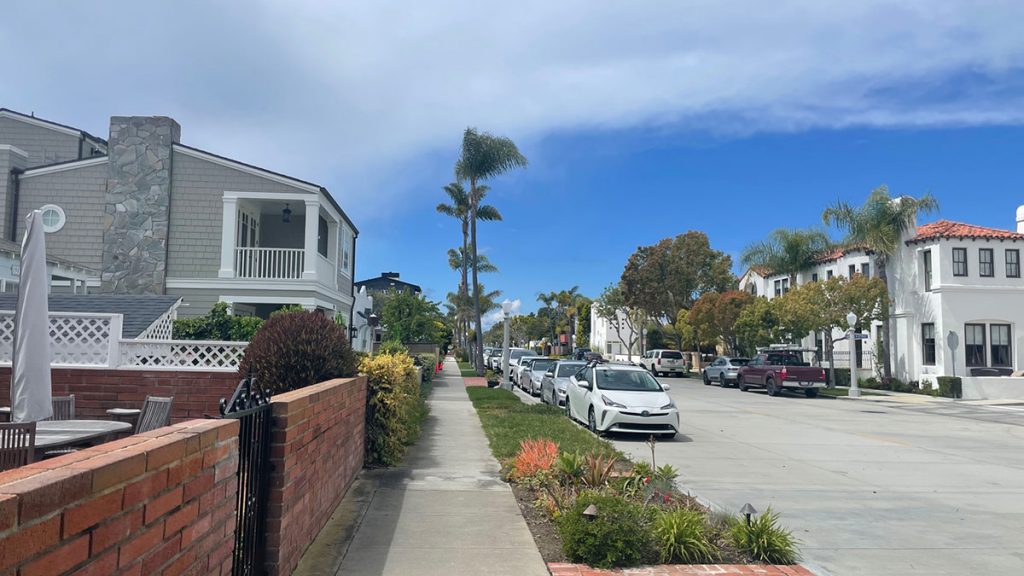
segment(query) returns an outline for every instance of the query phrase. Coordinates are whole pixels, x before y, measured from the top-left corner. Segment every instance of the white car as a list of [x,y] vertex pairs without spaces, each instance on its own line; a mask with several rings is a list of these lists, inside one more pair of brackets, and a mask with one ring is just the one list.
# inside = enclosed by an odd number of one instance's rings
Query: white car
[[586,366],[571,377],[567,387],[566,412],[570,418],[586,424],[595,435],[607,432],[623,432],[650,435],[658,434],[663,438],[673,438],[679,430],[679,414],[675,403],[667,393],[669,386],[661,383],[642,367],[627,365],[603,364]]
[[543,357],[533,357],[520,362],[526,366],[522,369],[519,378],[522,388],[532,396],[536,396],[540,395],[542,381],[546,372],[553,367],[557,360],[553,358]]
[[687,364],[681,351],[673,350],[667,350],[657,349],[648,351],[639,359],[639,364],[650,371],[656,377],[660,374],[676,374],[683,375],[688,371]]
[[[511,348],[509,352],[509,363],[510,377],[513,382],[518,383],[518,379],[519,365],[521,360],[526,357],[532,357],[537,355],[532,350],[523,348]],[[498,372],[501,370],[501,361],[499,360]]]

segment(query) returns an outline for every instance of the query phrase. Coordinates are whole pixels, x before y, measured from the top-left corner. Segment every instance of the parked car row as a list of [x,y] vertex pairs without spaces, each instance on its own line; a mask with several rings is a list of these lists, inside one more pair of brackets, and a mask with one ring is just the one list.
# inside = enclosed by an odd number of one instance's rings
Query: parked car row
[[802,390],[808,398],[814,398],[826,384],[825,369],[805,361],[804,354],[812,351],[797,348],[779,347],[772,347],[762,350],[755,358],[720,357],[702,370],[702,379],[705,385],[716,383],[723,387],[735,386],[744,392],[752,388],[764,388],[770,396],[776,396],[784,390]]
[[679,430],[679,414],[675,403],[668,394],[669,386],[661,383],[642,367],[629,364],[611,364],[594,361],[561,360],[544,357],[527,357],[522,360],[522,368],[517,385],[529,394],[540,397],[542,402],[564,408],[567,416],[586,425],[593,433],[619,432],[658,435],[664,438],[673,438]]

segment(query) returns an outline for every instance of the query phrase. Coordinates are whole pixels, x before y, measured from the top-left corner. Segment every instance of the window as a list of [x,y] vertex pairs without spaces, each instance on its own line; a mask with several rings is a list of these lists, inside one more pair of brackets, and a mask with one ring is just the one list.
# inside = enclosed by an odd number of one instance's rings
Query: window
[[990,248],[979,249],[979,274],[983,277],[994,277],[994,251]]
[[851,264],[848,268],[848,278],[853,278],[853,277],[856,273],[856,265]]
[[1020,270],[1019,249],[1007,249],[1005,252],[1006,274],[1007,278],[1020,278]]
[[818,274],[816,273],[812,273],[812,282],[817,282],[819,278]]
[[346,226],[342,225],[341,228],[341,263],[342,271],[351,274],[351,264],[352,266],[351,258],[353,239],[353,234]]
[[865,276],[866,277],[870,278],[870,264],[868,263],[863,263],[861,266],[861,274]]
[[923,258],[924,274],[923,272],[924,280],[924,287],[925,291],[932,291],[932,271],[931,250],[925,250],[922,254]]
[[833,272],[832,270],[828,270],[826,274],[826,278],[830,280],[833,276]]
[[50,204],[41,207],[43,229],[45,233],[53,233],[62,229],[66,222],[66,215],[61,207]]
[[921,325],[922,335],[922,339],[923,365],[936,365],[936,359],[935,325],[932,323],[924,323]]
[[1008,367],[1012,366],[1010,345],[1011,329],[1010,325],[1002,324],[990,324],[991,340],[991,365],[994,367]]
[[776,297],[781,296],[782,294],[782,282],[781,280],[778,280],[774,281],[774,293]]
[[953,248],[953,275],[961,277],[968,275],[967,254],[967,248]]
[[327,221],[321,215],[318,219],[318,251],[321,256],[328,257],[328,249],[329,243],[328,244],[329,230]]
[[789,280],[790,279],[786,278],[782,280],[782,293],[784,294],[788,293],[790,287],[789,284]]
[[855,342],[855,352],[856,364],[857,368],[863,368],[863,346],[864,340],[858,338]]
[[985,345],[985,324],[965,324],[965,353],[966,365],[975,367],[986,366]]

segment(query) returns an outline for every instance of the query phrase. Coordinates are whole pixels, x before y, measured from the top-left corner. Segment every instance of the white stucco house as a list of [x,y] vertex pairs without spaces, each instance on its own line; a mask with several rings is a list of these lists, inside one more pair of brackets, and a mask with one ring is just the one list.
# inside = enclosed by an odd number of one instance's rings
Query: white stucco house
[[[1021,351],[1024,344],[1024,280],[1021,276],[1021,253],[1024,248],[1024,205],[1016,210],[1017,230],[991,228],[944,220],[918,226],[901,241],[899,252],[891,259],[887,272],[892,303],[891,326],[893,375],[905,381],[933,382],[938,375],[956,375],[964,378],[964,398],[1024,398],[1024,378],[1009,376],[1022,370]],[[823,257],[815,267],[798,275],[797,284],[838,275],[849,276],[856,274],[877,275],[871,254],[861,249],[838,250]],[[740,280],[740,290],[771,299],[788,291],[789,279],[762,269],[746,271]],[[874,356],[880,325],[870,327],[868,340],[857,341],[855,356],[859,358],[863,376],[870,376],[879,360]],[[836,342],[836,362],[839,367],[849,366],[848,342]],[[803,344],[821,348],[821,335],[808,335]],[[959,343],[954,351],[948,344],[951,338]]]
[[625,312],[620,310],[615,321],[601,317],[595,313],[591,313],[590,343],[591,349],[602,354],[607,358],[624,359],[631,355],[635,358],[641,354],[640,332],[643,328],[635,323],[631,325],[626,318]]

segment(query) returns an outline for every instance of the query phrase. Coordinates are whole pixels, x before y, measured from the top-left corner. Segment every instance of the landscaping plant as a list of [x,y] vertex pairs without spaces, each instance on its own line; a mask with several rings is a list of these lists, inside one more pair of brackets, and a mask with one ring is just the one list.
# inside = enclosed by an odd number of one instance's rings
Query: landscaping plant
[[779,514],[772,511],[770,507],[764,513],[752,517],[749,527],[744,519],[737,519],[731,528],[731,537],[734,545],[751,556],[755,561],[771,564],[793,564],[798,560],[797,543],[791,532],[778,525]]
[[519,480],[536,477],[540,475],[550,473],[558,457],[558,447],[554,442],[544,439],[528,439],[521,442],[519,452],[513,461],[512,469],[509,475],[510,480]]
[[[562,540],[564,550],[571,562],[582,562],[598,568],[633,566],[653,561],[657,555],[654,551],[654,537],[652,532],[654,516],[653,509],[620,496],[606,495],[594,492],[585,492],[580,495],[570,509],[558,518],[558,530]],[[597,517],[587,518],[583,513],[592,503],[597,509]]]
[[678,508],[660,512],[654,522],[653,533],[656,544],[660,551],[660,561],[664,563],[705,563],[717,561],[718,551],[714,544],[709,540],[704,515],[700,512],[683,508]]
[[403,352],[393,354],[380,354],[364,359],[359,370],[368,377],[367,392],[365,459],[367,465],[393,466],[399,463],[406,448],[418,438],[420,427],[426,415],[426,405],[420,393],[420,378],[411,358]]
[[285,392],[340,377],[356,376],[356,360],[343,328],[324,315],[316,312],[300,311],[273,315],[263,323],[246,349],[238,370],[242,377],[254,377],[259,385],[275,393]]

